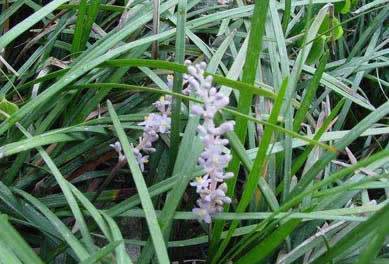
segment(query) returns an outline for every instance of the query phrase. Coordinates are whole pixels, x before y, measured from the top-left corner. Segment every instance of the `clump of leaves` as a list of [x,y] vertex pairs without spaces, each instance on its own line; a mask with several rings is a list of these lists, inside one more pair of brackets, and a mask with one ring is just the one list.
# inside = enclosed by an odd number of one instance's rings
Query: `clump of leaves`
[[[389,10],[384,1],[276,1],[188,1],[184,0],[144,1],[53,0],[47,3],[36,1],[0,1],[0,201],[0,263],[161,263],[197,261],[213,263],[385,263],[388,255],[387,242],[389,147],[387,49],[388,36],[386,26]],[[236,124],[223,131],[224,144],[219,144],[217,149],[232,156],[221,167],[235,176],[220,184],[215,176],[214,187],[223,186],[224,204],[218,200],[221,196],[208,197],[199,191],[200,201],[212,201],[212,217],[203,222],[192,211],[198,196],[189,184],[200,175],[207,184],[205,166],[198,166],[199,157],[204,149],[198,130],[205,116],[196,116],[207,97],[186,94],[189,78],[186,59],[203,66],[204,78],[212,79],[216,90],[225,101],[212,116],[211,130],[222,124]],[[157,114],[153,104],[166,104],[160,97],[169,99],[169,118],[146,123],[143,118]],[[150,129],[151,140],[138,140],[155,124],[171,128],[157,133]],[[133,149],[142,141],[142,156]],[[147,155],[142,169],[137,158]],[[213,100],[204,105],[211,108]],[[206,140],[208,150],[212,144]]]

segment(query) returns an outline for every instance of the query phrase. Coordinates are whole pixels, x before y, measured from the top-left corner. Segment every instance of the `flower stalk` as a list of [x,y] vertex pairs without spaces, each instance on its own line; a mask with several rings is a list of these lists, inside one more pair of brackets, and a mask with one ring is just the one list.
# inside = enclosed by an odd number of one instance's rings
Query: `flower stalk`
[[204,101],[203,105],[194,104],[191,109],[192,114],[202,117],[203,122],[198,127],[198,134],[204,146],[204,148],[198,160],[198,164],[202,167],[205,173],[202,177],[197,177],[190,185],[196,188],[196,191],[200,196],[196,203],[198,205],[192,210],[200,219],[207,223],[211,223],[213,216],[217,213],[223,211],[223,205],[231,203],[231,199],[226,195],[227,189],[227,184],[223,181],[234,176],[233,173],[227,172],[225,170],[231,158],[230,150],[227,147],[229,141],[223,137],[224,134],[233,130],[234,126],[234,121],[227,121],[218,126],[214,122],[214,118],[218,111],[229,104],[229,98],[220,92],[217,88],[212,85],[212,76],[205,77],[204,73],[207,66],[205,62],[193,65],[190,61],[185,61],[188,66],[188,73],[184,75],[184,80],[188,83],[188,87],[182,91],[186,94],[194,93]]

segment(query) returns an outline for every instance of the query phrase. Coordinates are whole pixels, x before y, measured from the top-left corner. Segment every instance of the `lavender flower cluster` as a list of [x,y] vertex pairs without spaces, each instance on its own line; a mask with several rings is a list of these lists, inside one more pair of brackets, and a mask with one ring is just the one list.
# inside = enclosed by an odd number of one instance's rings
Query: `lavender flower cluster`
[[145,121],[138,124],[144,127],[143,135],[139,139],[139,143],[133,150],[136,157],[138,163],[142,171],[144,171],[144,166],[148,161],[149,155],[143,155],[142,152],[149,153],[155,152],[155,148],[153,147],[153,143],[158,140],[159,136],[158,134],[166,134],[170,132],[171,124],[171,120],[170,116],[171,112],[171,96],[162,96],[159,100],[152,104],[158,109],[159,113],[152,113],[145,117]]
[[231,158],[230,152],[226,146],[230,142],[226,139],[222,135],[233,130],[234,125],[234,121],[228,121],[218,126],[214,122],[214,117],[219,110],[229,104],[229,98],[216,89],[212,84],[213,80],[211,76],[204,77],[204,73],[207,65],[203,62],[193,65],[190,61],[186,61],[188,68],[188,73],[184,75],[184,80],[188,83],[188,87],[182,91],[186,94],[194,93],[204,101],[204,105],[192,105],[192,114],[203,117],[203,122],[198,127],[198,133],[203,144],[204,148],[199,158],[198,163],[206,173],[201,177],[197,177],[195,181],[191,182],[190,185],[196,187],[196,191],[200,197],[197,201],[197,207],[193,209],[193,212],[198,215],[200,219],[209,224],[212,220],[212,216],[219,212],[223,212],[223,205],[231,203],[231,199],[226,195],[227,187],[223,180],[233,177],[233,173],[224,172]]
[[[158,113],[151,113],[145,117],[145,120],[138,125],[145,127],[143,129],[143,135],[139,139],[138,145],[133,148],[133,152],[136,158],[142,172],[144,171],[146,162],[148,162],[149,156],[144,154],[151,153],[156,151],[154,147],[153,148],[153,143],[158,140],[160,134],[167,134],[170,132],[171,124],[171,120],[170,116],[171,112],[171,104],[172,100],[171,96],[162,96],[159,100],[152,104],[158,109]],[[116,150],[119,156],[119,161],[123,161],[125,157],[122,153],[122,148],[119,141],[114,144],[109,145]],[[168,76],[168,85],[170,86],[170,80]]]

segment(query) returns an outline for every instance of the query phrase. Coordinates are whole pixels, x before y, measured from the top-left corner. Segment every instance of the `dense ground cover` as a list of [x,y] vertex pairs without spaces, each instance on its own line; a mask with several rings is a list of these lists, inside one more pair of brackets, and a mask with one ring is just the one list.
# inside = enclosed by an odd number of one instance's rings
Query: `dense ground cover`
[[388,116],[389,112],[388,23],[389,10],[386,0],[363,1],[353,0],[246,1],[154,0],[106,1],[92,0],[68,1],[0,0],[0,178],[0,263],[167,263],[175,261],[184,263],[388,263],[389,205],[389,165]]

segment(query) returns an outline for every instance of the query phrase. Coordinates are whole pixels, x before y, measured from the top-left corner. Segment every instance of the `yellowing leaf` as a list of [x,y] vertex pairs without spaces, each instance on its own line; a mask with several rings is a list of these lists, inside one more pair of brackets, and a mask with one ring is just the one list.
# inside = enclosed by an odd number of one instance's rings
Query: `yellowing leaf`
[[7,116],[1,112],[7,113],[5,114],[10,115],[11,115],[19,109],[19,107],[15,104],[11,102],[10,102],[5,98],[4,97],[0,99],[0,111],[1,109],[0,116],[0,120],[3,120],[7,119]]

